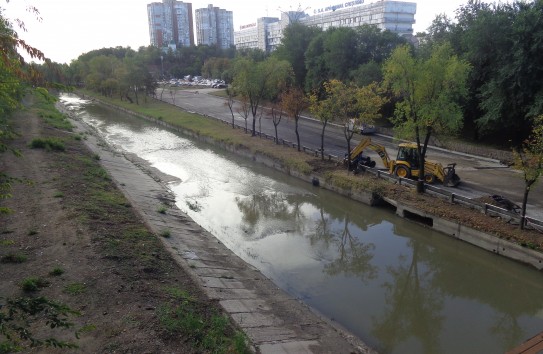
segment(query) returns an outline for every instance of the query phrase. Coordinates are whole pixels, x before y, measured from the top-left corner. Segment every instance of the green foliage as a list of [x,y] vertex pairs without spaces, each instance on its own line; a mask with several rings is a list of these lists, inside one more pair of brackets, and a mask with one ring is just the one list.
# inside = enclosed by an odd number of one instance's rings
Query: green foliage
[[29,292],[35,292],[41,289],[42,288],[49,286],[50,283],[46,280],[42,278],[38,277],[30,277],[25,279],[24,279],[22,283],[21,282],[21,287],[24,291]]
[[59,267],[55,267],[54,269],[49,272],[49,275],[54,276],[59,276],[63,274],[64,274],[64,270],[63,269]]
[[36,338],[29,328],[39,325],[53,329],[70,329],[73,325],[68,321],[69,316],[78,315],[79,313],[62,304],[49,300],[44,297],[31,298],[25,297],[13,299],[0,298],[0,353],[7,353],[26,350],[33,348],[53,347],[58,348],[78,348],[75,344],[68,342],[58,340],[53,337],[43,338]]
[[0,263],[14,263],[14,264],[26,262],[27,258],[25,255],[19,254],[15,254],[11,253],[6,255],[5,255],[0,258]]
[[[433,47],[429,58],[415,58],[411,52],[411,48],[407,46],[398,47],[384,65],[384,86],[390,90],[400,100],[396,105],[395,115],[392,119],[395,135],[401,138],[416,139],[420,161],[424,161],[429,140],[432,134],[453,135],[459,131],[462,125],[463,119],[460,102],[467,94],[466,82],[470,69],[470,65],[453,54],[451,47],[447,42]],[[424,163],[421,162],[419,175],[424,177]]]
[[171,236],[171,231],[167,229],[160,231],[160,236],[166,238],[172,237]]
[[[524,141],[522,148],[513,149],[514,157],[514,166],[522,172],[525,184],[525,190],[522,207],[521,215],[524,217],[526,214],[526,207],[529,193],[532,187],[539,179],[543,173],[543,115],[539,115],[534,121],[534,123],[530,137]],[[522,222],[520,227],[523,227]]]
[[73,295],[78,295],[83,293],[86,292],[86,285],[82,283],[72,283],[65,286],[63,291],[68,294]]
[[31,141],[30,146],[31,148],[36,149],[45,149],[49,151],[65,151],[65,147],[64,143],[61,139],[55,138],[36,138]]
[[281,43],[273,53],[273,55],[280,60],[285,60],[290,64],[293,69],[295,85],[298,87],[304,87],[307,73],[307,69],[305,64],[306,52],[309,44],[316,35],[321,32],[321,29],[317,27],[310,27],[298,22],[291,22],[283,31],[283,36]]
[[249,353],[245,336],[241,332],[229,333],[230,322],[226,316],[213,313],[207,316],[203,316],[199,310],[201,306],[196,300],[185,291],[177,288],[166,289],[174,299],[174,305],[163,305],[157,310],[157,314],[161,327],[169,333],[172,334],[182,333],[189,336],[195,347],[206,352],[219,353]]
[[287,61],[280,61],[272,57],[260,62],[257,62],[251,59],[241,57],[236,59],[234,66],[234,70],[233,87],[236,93],[246,98],[253,118],[252,125],[253,135],[256,135],[256,118],[258,110],[264,99],[272,99],[274,95],[278,94],[278,88],[286,86],[292,76],[292,70]]

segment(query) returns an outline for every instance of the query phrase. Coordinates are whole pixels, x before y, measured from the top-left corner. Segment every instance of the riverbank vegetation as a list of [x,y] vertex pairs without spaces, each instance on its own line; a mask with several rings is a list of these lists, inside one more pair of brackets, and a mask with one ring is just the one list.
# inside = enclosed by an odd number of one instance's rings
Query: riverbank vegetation
[[[53,101],[41,95],[26,96],[26,107],[7,120],[16,133],[9,145],[20,152],[20,157],[5,153],[0,162],[2,170],[25,182],[12,185],[12,198],[1,201],[0,207],[13,211],[0,217],[0,278],[7,280],[0,284],[0,353],[41,348],[46,346],[76,348],[85,352],[121,351],[156,352],[187,352],[242,353],[248,351],[245,336],[234,327],[215,302],[210,301],[163,247],[159,236],[148,230],[97,159],[83,144],[83,140],[66,118],[55,109]],[[51,330],[45,322],[57,324]]]
[[[292,174],[305,175],[307,180],[311,176],[320,176],[332,189],[339,188],[346,190],[349,194],[364,193],[374,194],[377,198],[389,198],[400,202],[429,214],[450,220],[500,238],[534,249],[543,250],[543,240],[540,233],[534,230],[520,230],[519,227],[499,218],[494,218],[460,205],[454,204],[430,195],[416,193],[408,187],[395,184],[377,178],[373,175],[364,173],[355,175],[333,161],[324,160],[312,153],[298,152],[295,148],[284,146],[277,146],[273,141],[256,136],[252,137],[242,129],[224,128],[230,126],[217,120],[184,111],[178,107],[151,98],[146,104],[135,105],[116,99],[99,97],[103,102],[116,106],[154,120],[158,122],[164,121],[174,127],[203,138],[207,137],[217,142],[222,146],[228,148],[230,144],[238,150],[246,150],[255,155],[261,154],[283,166]],[[93,94],[87,90],[86,95]]]

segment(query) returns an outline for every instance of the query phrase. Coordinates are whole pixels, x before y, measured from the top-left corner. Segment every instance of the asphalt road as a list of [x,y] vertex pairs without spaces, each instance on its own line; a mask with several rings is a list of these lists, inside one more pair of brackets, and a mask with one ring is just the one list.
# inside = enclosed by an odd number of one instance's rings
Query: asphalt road
[[[456,163],[456,170],[462,181],[457,188],[443,187],[451,192],[473,199],[490,195],[497,194],[507,198],[520,206],[522,202],[524,190],[524,180],[521,173],[502,164],[496,160],[434,148],[430,148],[427,154],[427,159],[436,161],[444,165],[451,163]],[[168,89],[162,92],[162,100],[176,105],[186,110],[209,116],[226,121],[231,122],[232,116],[224,98],[209,94],[218,89],[196,89],[192,90],[176,90],[173,98]],[[321,144],[320,138],[322,130],[322,124],[318,121],[307,117],[299,121],[299,132],[302,146],[312,149],[319,149]],[[347,150],[347,145],[342,128],[336,125],[330,125],[326,127],[325,142],[325,153],[343,157]],[[538,183],[530,192],[527,209],[527,215],[543,221],[543,183]],[[284,117],[278,126],[278,137],[296,143],[294,120]],[[393,142],[391,137],[382,135],[372,135],[371,139],[385,147],[389,155],[394,159],[397,152],[397,142]],[[274,126],[268,109],[263,111],[261,121],[261,131],[257,120],[256,130],[269,135],[275,135]],[[241,115],[236,112],[239,106],[235,104],[234,109],[234,118],[237,125],[245,126],[245,121]],[[372,151],[368,151],[367,155],[377,161],[377,168],[384,167],[378,155]],[[351,148],[355,147],[363,137],[356,133],[351,142]],[[252,122],[252,115],[246,121],[250,130]],[[161,98],[161,89],[157,89],[157,97]]]

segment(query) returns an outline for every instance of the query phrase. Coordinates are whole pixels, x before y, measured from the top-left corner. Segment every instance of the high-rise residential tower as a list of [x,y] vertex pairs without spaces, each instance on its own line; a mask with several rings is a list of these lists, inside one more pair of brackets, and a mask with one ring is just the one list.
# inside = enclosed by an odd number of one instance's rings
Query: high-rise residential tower
[[196,31],[197,45],[216,45],[221,48],[226,49],[234,45],[233,12],[215,7],[210,4],[207,8],[195,9]]
[[173,44],[177,46],[189,46],[194,45],[193,18],[192,13],[192,4],[174,0],[163,0],[163,3],[157,2],[151,3],[147,5],[148,18],[150,38],[151,44],[160,48]]

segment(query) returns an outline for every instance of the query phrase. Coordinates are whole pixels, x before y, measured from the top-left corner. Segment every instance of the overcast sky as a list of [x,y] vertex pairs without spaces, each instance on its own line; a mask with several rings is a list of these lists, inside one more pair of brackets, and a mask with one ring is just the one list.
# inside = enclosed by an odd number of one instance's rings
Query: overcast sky
[[[42,51],[55,62],[69,63],[80,55],[89,51],[106,47],[129,46],[134,49],[150,45],[146,5],[152,0],[10,0],[12,1],[0,0],[5,16],[11,19],[18,18],[23,19],[27,28],[27,33],[17,29],[21,38]],[[283,0],[241,0],[219,0],[209,1],[193,0],[188,2],[192,3],[194,9],[206,7],[210,4],[233,12],[235,31],[242,25],[254,23],[257,18],[266,16],[278,17],[281,11],[294,10],[298,8],[298,2]],[[444,13],[454,18],[454,11],[468,0],[414,0],[417,4],[415,32],[424,32],[437,14]],[[301,8],[311,13],[316,9],[345,2],[347,0],[315,0],[299,2]],[[39,9],[42,22],[37,21],[34,15],[23,10],[30,4]],[[366,4],[376,0],[366,0]]]

